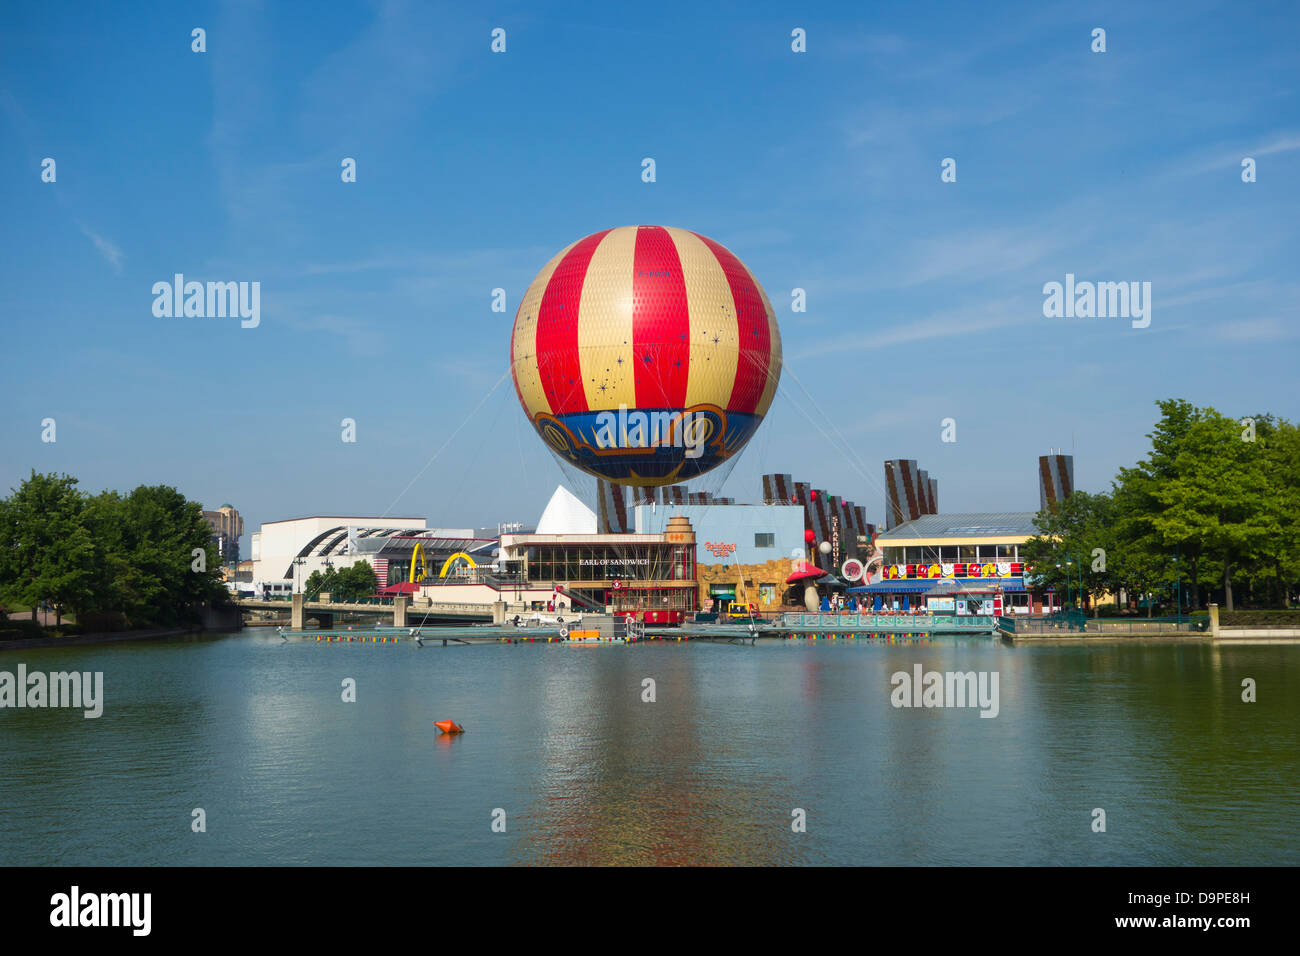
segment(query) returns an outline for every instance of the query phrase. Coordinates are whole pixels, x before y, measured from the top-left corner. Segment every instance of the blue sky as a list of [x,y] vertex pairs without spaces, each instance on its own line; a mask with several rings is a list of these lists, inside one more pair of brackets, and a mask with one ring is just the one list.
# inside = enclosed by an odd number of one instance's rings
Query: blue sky
[[[535,519],[562,474],[524,419],[506,373],[513,311],[531,278],[557,250],[594,230],[636,223],[680,225],[719,240],[748,264],[775,303],[788,365],[773,410],[720,492],[753,501],[763,472],[787,471],[883,513],[882,460],[907,456],[938,477],[941,511],[1036,509],[1035,458],[1055,446],[1075,454],[1078,486],[1095,491],[1144,453],[1158,398],[1179,396],[1238,416],[1268,411],[1297,419],[1300,9],[1292,3],[1192,3],[829,4],[606,4],[496,5],[489,13],[412,3],[307,4],[7,4],[0,17],[0,303],[5,385],[0,412],[0,490],[15,486],[32,469],[73,473],[89,491],[166,482],[211,507],[231,501],[250,523],[322,512],[413,515],[450,527]],[[192,279],[261,282],[261,323],[154,317],[152,285],[178,272]],[[1069,273],[1091,281],[1150,281],[1153,321],[1044,318],[1042,286]],[[341,158],[357,159],[357,183],[340,182]],[[506,54],[489,52],[493,27],[507,30]],[[492,288],[507,289],[508,312],[490,311]],[[1256,159],[1258,182],[1241,182],[1241,158]],[[944,157],[957,160],[957,183],[939,181]],[[207,53],[190,51],[192,28],[207,30]],[[807,289],[807,313],[790,311],[793,288]],[[357,442],[340,441],[342,418],[357,420]],[[807,30],[807,53],[791,52],[793,28]],[[1106,53],[1090,51],[1092,28],[1106,29]],[[657,182],[640,181],[645,156],[657,160]],[[57,182],[41,182],[43,158],[57,160]],[[57,442],[41,442],[43,418],[56,419]],[[945,417],[957,420],[957,442],[940,441]]]

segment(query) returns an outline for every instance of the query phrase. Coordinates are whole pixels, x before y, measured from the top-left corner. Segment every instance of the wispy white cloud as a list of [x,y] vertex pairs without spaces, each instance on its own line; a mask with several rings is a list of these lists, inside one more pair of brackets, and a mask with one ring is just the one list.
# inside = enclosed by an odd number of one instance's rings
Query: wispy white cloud
[[1235,146],[1221,144],[1201,150],[1172,164],[1165,173],[1170,176],[1187,176],[1198,175],[1230,168],[1238,168],[1246,157],[1256,158],[1300,150],[1300,131],[1280,131],[1267,138],[1262,144],[1242,143]]
[[1005,299],[968,308],[958,307],[917,319],[898,317],[873,324],[870,334],[846,335],[841,332],[828,339],[791,348],[794,343],[782,343],[792,360],[800,360],[833,354],[871,352],[899,345],[967,335],[1042,320],[1041,302],[1029,303],[1025,300]]
[[1054,237],[1039,229],[986,229],[939,237],[920,239],[910,245],[909,262],[897,283],[904,287],[941,280],[965,280],[978,281],[994,276],[1017,272],[1042,261],[1077,239],[1060,231]]
[[388,339],[383,334],[378,323],[350,316],[327,312],[300,311],[292,307],[287,308],[265,309],[269,314],[273,314],[288,327],[303,331],[328,334],[342,338],[349,353],[354,356],[365,357],[377,357],[387,353]]
[[1221,323],[1215,329],[1214,334],[1217,339],[1228,342],[1241,343],[1258,343],[1278,341],[1293,338],[1298,334],[1295,319],[1285,321],[1281,318],[1275,316],[1233,320]]
[[121,274],[125,254],[117,244],[92,230],[83,223],[78,222],[79,227],[84,235],[91,240],[98,252],[110,265],[116,274]]

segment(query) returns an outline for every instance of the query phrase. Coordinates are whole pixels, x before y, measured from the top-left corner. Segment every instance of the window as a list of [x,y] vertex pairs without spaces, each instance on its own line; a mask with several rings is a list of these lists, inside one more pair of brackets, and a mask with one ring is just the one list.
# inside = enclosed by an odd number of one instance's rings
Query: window
[[755,533],[755,542],[754,546],[757,548],[771,548],[775,546],[775,533]]

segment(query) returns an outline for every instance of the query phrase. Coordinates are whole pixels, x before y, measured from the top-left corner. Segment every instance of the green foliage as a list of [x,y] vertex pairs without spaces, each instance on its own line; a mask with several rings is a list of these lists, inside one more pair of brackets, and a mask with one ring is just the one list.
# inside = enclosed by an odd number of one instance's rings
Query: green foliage
[[369,562],[362,560],[348,567],[340,569],[329,567],[323,572],[315,570],[308,578],[304,586],[308,599],[312,599],[322,593],[330,593],[332,601],[352,601],[373,596],[377,588],[377,576]]
[[1220,627],[1257,626],[1266,626],[1300,628],[1300,609],[1273,609],[1271,610],[1252,610],[1220,611]]
[[[76,478],[34,473],[6,498],[0,500],[0,601],[29,607],[45,600],[83,620],[102,620],[137,626],[190,623],[197,619],[197,604],[225,599],[216,552],[199,506],[168,486],[140,486],[125,497],[111,490],[89,497],[76,488]],[[196,570],[196,550],[203,553],[202,570]]]
[[[1230,611],[1243,586],[1252,603],[1287,604],[1300,581],[1300,428],[1270,415],[1253,416],[1253,437],[1247,424],[1177,398],[1156,403],[1162,413],[1151,434],[1151,452],[1132,468],[1122,468],[1109,494],[1089,495],[1078,491],[1054,510],[1041,512],[1035,521],[1039,532],[1022,550],[1040,579],[1064,593],[1068,569],[1070,588],[1079,589],[1078,567],[1065,562],[1084,560],[1083,590],[1094,596],[1124,591],[1174,605],[1178,587],[1182,588],[1186,607],[1199,607],[1202,579],[1213,588]],[[1089,557],[1097,547],[1106,551],[1105,572],[1096,572]]]
[[[1054,588],[1064,600],[1069,594],[1078,598],[1080,591],[1092,595],[1102,594],[1111,587],[1113,580],[1109,557],[1110,529],[1115,520],[1114,503],[1110,496],[1079,491],[1072,494],[1056,507],[1039,513],[1035,522],[1039,534],[1029,539],[1021,550],[1023,559],[1033,567],[1032,579],[1041,586]],[[1095,552],[1099,549],[1106,551],[1104,555]]]

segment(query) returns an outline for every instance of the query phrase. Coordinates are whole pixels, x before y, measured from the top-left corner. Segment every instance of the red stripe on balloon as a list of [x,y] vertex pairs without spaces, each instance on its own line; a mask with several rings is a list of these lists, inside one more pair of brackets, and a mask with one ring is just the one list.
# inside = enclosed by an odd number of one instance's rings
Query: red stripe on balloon
[[536,340],[537,361],[539,376],[552,413],[558,415],[588,411],[579,358],[578,321],[582,290],[588,268],[597,247],[611,230],[606,230],[587,237],[578,242],[556,267],[544,291],[538,313]]
[[640,226],[637,232],[634,255],[633,298],[633,354],[635,365],[635,397],[638,408],[684,408],[689,374],[690,336],[689,309],[682,267],[676,246],[667,230],[657,226]]
[[728,410],[751,413],[755,411],[761,399],[767,380],[771,358],[771,346],[768,316],[759,290],[746,268],[729,250],[709,238],[695,234],[714,254],[727,279],[735,306],[738,331],[738,360]]

